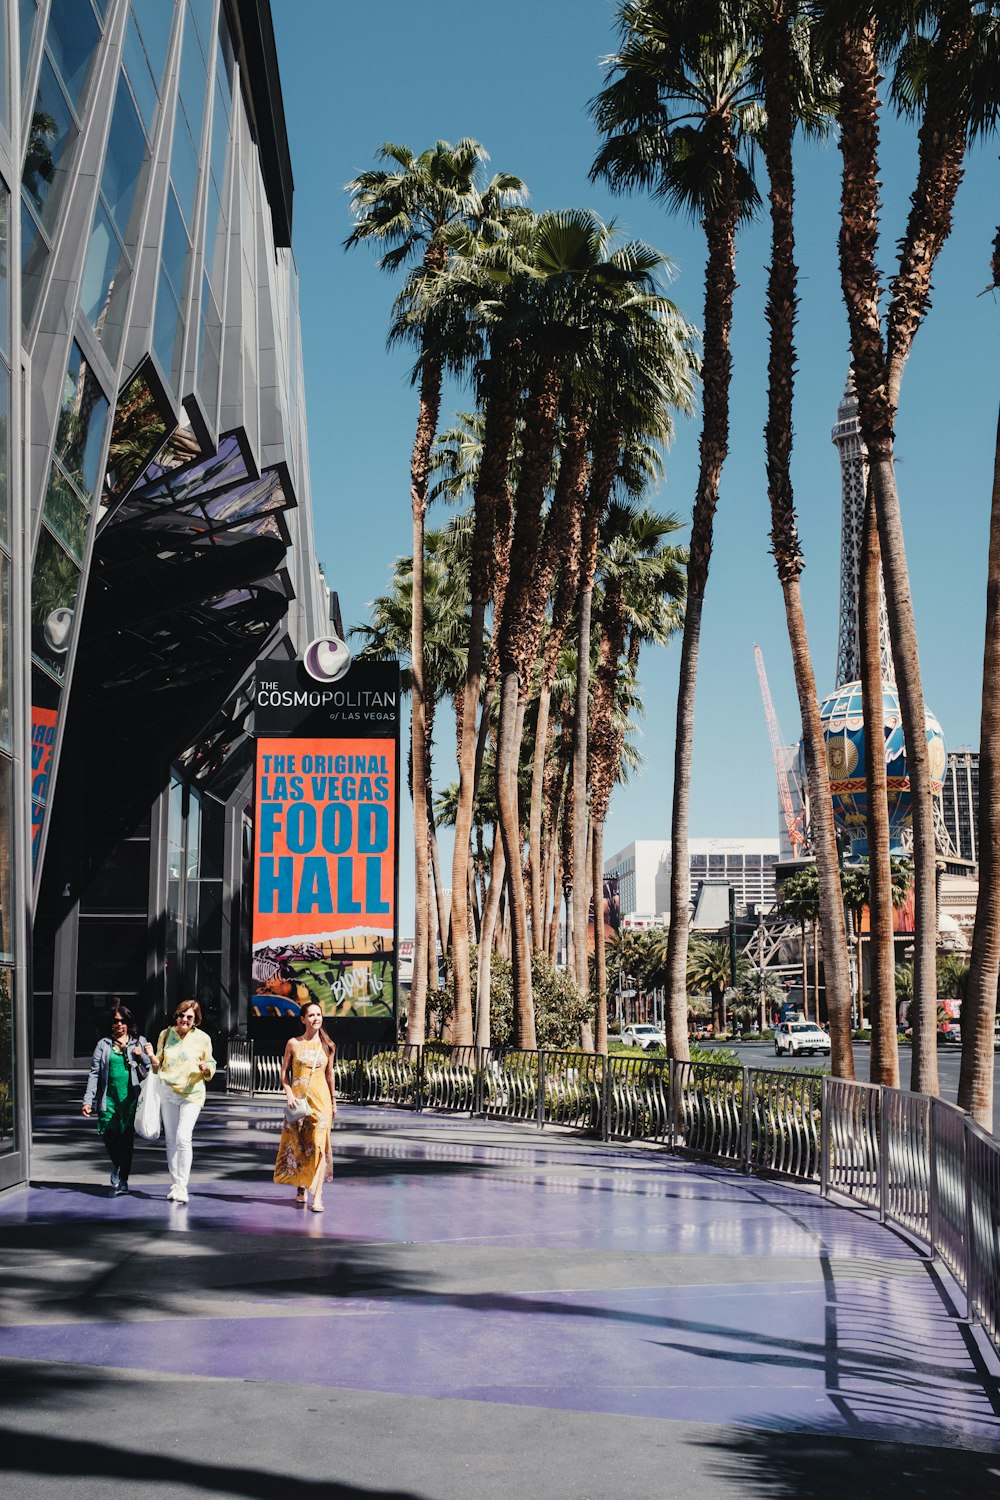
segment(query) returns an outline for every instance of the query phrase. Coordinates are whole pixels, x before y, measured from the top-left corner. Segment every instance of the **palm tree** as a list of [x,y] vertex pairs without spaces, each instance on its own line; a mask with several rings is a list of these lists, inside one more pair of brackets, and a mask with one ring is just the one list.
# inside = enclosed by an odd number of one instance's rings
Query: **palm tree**
[[[840,84],[840,145],[843,158],[840,260],[862,434],[867,448],[911,788],[915,863],[916,991],[911,1087],[922,1092],[937,1093],[935,948],[937,935],[936,866],[931,778],[919,660],[894,463],[894,438],[903,372],[918,329],[928,309],[931,280],[938,255],[949,234],[968,141],[996,121],[997,99],[982,81],[996,75],[982,65],[995,41],[994,7],[969,0],[946,0],[917,7],[872,7],[857,0],[832,0],[815,6],[835,43]],[[883,327],[880,311],[881,281],[877,268],[879,61],[895,56],[893,98],[900,108],[920,118],[917,179]]]
[[803,732],[803,748],[810,797],[812,846],[816,862],[833,1074],[851,1079],[854,1075],[850,1030],[850,992],[843,904],[827,762],[815,678],[808,641],[801,589],[804,561],[799,539],[791,476],[792,422],[797,291],[793,218],[794,186],[792,145],[797,122],[815,132],[826,123],[834,94],[828,80],[811,65],[810,29],[796,0],[766,0],[747,9],[758,30],[759,56],[766,121],[762,140],[768,176],[772,239],[766,311],[770,332],[768,403],[765,444],[772,550],[782,590]]
[[726,1027],[725,1004],[725,993],[731,982],[730,952],[728,943],[696,937],[690,944],[687,957],[686,986],[696,993],[709,993],[712,1001],[714,1026],[717,1035],[722,1033]]
[[[496,175],[484,189],[480,184],[481,166],[489,158],[481,144],[466,137],[454,147],[443,140],[417,156],[406,146],[385,142],[376,157],[392,166],[363,172],[347,186],[356,223],[344,248],[367,242],[388,247],[379,262],[381,269],[394,270],[419,257],[427,274],[443,271],[449,256],[444,232],[457,223],[481,223],[499,218],[506,207],[524,197],[523,185],[518,178]],[[415,799],[426,784],[424,764],[425,724],[425,669],[423,631],[423,580],[424,528],[430,455],[437,425],[443,374],[453,358],[442,345],[442,317],[412,310],[412,303],[399,306],[390,337],[415,341],[420,351],[415,377],[419,382],[419,410],[410,471],[414,558],[411,629],[411,757]],[[420,1044],[424,1039],[427,974],[424,957],[429,894],[427,821],[415,804],[414,829],[415,867],[415,941],[413,983],[408,1021],[408,1040]],[[468,1016],[456,1010],[456,1037],[467,1041]]]
[[677,518],[619,503],[612,504],[603,520],[599,572],[603,588],[598,614],[599,647],[590,709],[589,736],[589,791],[595,947],[595,1048],[599,1053],[607,1050],[606,970],[604,921],[600,910],[603,881],[603,834],[611,793],[620,773],[628,717],[615,712],[622,686],[635,684],[642,643],[650,641],[664,646],[681,623],[686,553],[666,540],[680,528]]
[[688,831],[696,682],[702,611],[708,576],[721,473],[729,442],[730,337],[735,279],[735,237],[738,226],[755,212],[759,199],[750,168],[752,140],[759,118],[749,32],[734,4],[689,4],[682,0],[626,0],[618,8],[619,50],[610,60],[606,85],[591,106],[599,129],[606,139],[591,171],[621,191],[644,185],[675,208],[701,220],[707,244],[704,311],[703,412],[699,475],[693,514],[685,618],[681,649],[673,784],[671,902],[667,1025],[671,1055],[687,1059],[686,993],[688,930]]
[[[813,862],[801,866],[782,880],[779,892],[779,905],[800,924],[800,951],[804,1014],[807,1020],[809,1016],[808,996],[809,992],[806,929],[808,924],[815,924],[819,917],[819,885],[817,869]],[[817,1002],[814,1019],[819,1021],[819,1011]],[[818,973],[816,979],[818,994]]]

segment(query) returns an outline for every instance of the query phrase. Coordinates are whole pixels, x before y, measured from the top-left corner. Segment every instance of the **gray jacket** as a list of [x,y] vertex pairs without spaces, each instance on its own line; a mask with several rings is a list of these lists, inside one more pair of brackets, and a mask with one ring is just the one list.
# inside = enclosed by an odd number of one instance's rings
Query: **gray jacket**
[[[110,1056],[113,1043],[107,1036],[99,1041],[92,1057],[89,1076],[83,1101],[83,1105],[93,1105],[96,1097],[98,1115],[102,1112],[106,1104]],[[129,1041],[127,1053],[131,1084],[137,1089],[150,1069],[150,1060],[143,1050],[147,1040],[141,1035]]]

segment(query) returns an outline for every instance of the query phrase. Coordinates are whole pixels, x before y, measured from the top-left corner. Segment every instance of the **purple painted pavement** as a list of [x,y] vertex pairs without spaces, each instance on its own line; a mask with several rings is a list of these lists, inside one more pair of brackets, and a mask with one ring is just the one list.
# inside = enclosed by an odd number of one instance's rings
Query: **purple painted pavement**
[[[556,1138],[534,1139],[506,1128],[492,1145],[489,1126],[356,1110],[334,1137],[336,1172],[324,1217],[302,1213],[267,1176],[277,1132],[269,1115],[219,1105],[197,1137],[190,1207],[166,1204],[161,1146],[141,1149],[133,1195],[110,1201],[96,1185],[95,1162],[37,1173],[43,1185],[0,1198],[0,1243],[7,1266],[22,1234],[50,1229],[63,1256],[101,1234],[102,1256],[135,1275],[136,1256],[147,1256],[150,1302],[135,1301],[128,1318],[85,1274],[71,1292],[55,1286],[45,1302],[8,1309],[0,1356],[163,1374],[183,1374],[717,1424],[1000,1449],[996,1379],[976,1360],[939,1283],[907,1242],[864,1214],[821,1200],[815,1192],[645,1153],[618,1152]],[[187,1301],[163,1317],[153,1291],[177,1288],[179,1274]],[[224,1290],[203,1270],[227,1256]],[[371,1292],[361,1295],[350,1271],[371,1279]],[[186,1257],[166,1264],[179,1237]],[[570,1285],[586,1266],[587,1287]],[[61,1319],[60,1295],[75,1304]],[[288,1271],[298,1254],[302,1277]]]

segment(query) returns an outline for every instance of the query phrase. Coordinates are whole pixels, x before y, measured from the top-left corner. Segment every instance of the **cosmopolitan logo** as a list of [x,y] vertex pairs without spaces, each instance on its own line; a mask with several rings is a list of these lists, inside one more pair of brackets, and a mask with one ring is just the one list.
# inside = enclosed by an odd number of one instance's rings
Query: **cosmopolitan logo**
[[262,706],[287,707],[324,707],[329,705],[338,708],[358,709],[363,708],[395,708],[397,695],[393,692],[330,690],[283,690],[262,686],[257,693],[257,702]]

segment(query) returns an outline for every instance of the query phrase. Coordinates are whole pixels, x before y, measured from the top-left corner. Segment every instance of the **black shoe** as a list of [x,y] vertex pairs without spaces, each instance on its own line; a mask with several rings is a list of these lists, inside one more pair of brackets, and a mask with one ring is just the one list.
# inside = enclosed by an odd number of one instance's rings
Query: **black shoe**
[[119,1180],[115,1185],[112,1192],[112,1196],[117,1196],[126,1195],[130,1192],[127,1181]]
[[117,1189],[121,1181],[119,1168],[115,1167],[112,1171],[110,1177],[110,1181],[111,1187]]

